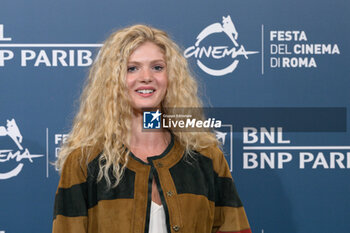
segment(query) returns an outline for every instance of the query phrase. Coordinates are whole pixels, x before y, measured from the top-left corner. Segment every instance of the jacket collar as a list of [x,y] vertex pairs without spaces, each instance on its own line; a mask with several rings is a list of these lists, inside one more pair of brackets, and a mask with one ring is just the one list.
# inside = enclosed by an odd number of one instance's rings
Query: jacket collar
[[171,140],[164,152],[159,155],[153,156],[147,158],[148,162],[148,163],[145,162],[138,158],[131,152],[130,151],[128,164],[127,166],[131,169],[146,168],[150,166],[163,167],[171,167],[175,164],[182,158],[184,154],[184,150],[183,148],[173,134],[171,134]]

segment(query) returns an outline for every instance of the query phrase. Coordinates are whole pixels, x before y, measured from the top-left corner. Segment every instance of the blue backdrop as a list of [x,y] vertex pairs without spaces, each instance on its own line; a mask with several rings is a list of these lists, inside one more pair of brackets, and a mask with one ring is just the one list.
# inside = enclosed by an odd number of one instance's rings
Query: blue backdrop
[[349,232],[350,155],[349,128],[350,87],[349,42],[350,2],[345,0],[322,1],[310,0],[279,1],[275,0],[166,1],[155,0],[145,1],[103,1],[81,0],[69,1],[35,0],[29,1],[16,0],[0,2],[0,233],[22,233],[51,232],[54,195],[59,177],[51,163],[56,160],[56,154],[60,144],[69,130],[76,108],[82,85],[92,61],[105,38],[116,29],[138,23],[144,23],[166,30],[176,42],[181,45],[194,73],[201,83],[202,96],[207,106],[224,108],[223,132],[233,131],[225,135],[224,150],[254,233],[310,233]]

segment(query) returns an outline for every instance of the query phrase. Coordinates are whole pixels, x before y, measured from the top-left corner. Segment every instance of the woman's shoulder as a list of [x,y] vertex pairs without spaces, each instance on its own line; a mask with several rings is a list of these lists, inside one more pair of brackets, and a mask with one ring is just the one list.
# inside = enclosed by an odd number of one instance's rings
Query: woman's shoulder
[[68,160],[70,161],[74,164],[79,163],[82,161],[86,163],[87,164],[89,163],[102,153],[102,148],[99,146],[90,146],[88,147],[80,147],[73,150],[71,151],[73,152],[69,153],[67,157],[67,162]]
[[73,150],[67,157],[65,161],[62,169],[61,176],[60,187],[70,187],[73,185],[82,183],[86,181],[88,168],[89,163],[98,157],[101,151],[98,147],[89,147],[87,148],[78,148]]
[[227,177],[231,177],[229,167],[223,152],[220,148],[220,146],[216,144],[211,145],[203,149],[198,151],[201,155],[211,159],[213,167],[213,169],[218,176]]
[[223,153],[218,144],[213,144],[197,151],[200,153],[200,154],[213,160],[219,158],[223,155]]

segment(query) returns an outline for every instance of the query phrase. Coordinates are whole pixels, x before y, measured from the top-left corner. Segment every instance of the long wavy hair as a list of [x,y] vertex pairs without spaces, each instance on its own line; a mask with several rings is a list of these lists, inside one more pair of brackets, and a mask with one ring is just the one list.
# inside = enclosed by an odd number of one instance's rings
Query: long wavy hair
[[[97,180],[99,181],[104,177],[109,187],[116,187],[121,179],[129,157],[130,134],[132,111],[127,90],[126,78],[128,58],[135,49],[145,42],[151,42],[159,46],[164,53],[167,65],[168,85],[166,95],[161,104],[162,110],[178,108],[201,108],[202,104],[197,94],[198,84],[190,73],[187,62],[178,46],[174,43],[164,31],[145,25],[135,25],[115,32],[105,41],[91,69],[80,99],[80,107],[75,117],[71,131],[66,141],[62,146],[57,160],[55,164],[57,169],[61,171],[68,156],[75,150],[80,149],[82,153],[82,159],[87,162],[97,148],[102,153],[99,159],[99,172]],[[200,150],[217,143],[214,134],[209,132],[190,132],[172,131],[174,137],[184,148],[188,152],[195,150]],[[111,182],[110,171],[111,170],[115,181]]]

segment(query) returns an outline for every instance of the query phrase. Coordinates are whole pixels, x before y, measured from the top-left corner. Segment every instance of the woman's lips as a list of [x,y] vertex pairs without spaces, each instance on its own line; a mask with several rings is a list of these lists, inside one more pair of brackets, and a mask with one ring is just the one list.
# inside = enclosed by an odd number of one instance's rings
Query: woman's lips
[[136,91],[136,92],[139,96],[146,97],[152,96],[155,92],[156,90],[152,88],[138,88]]

